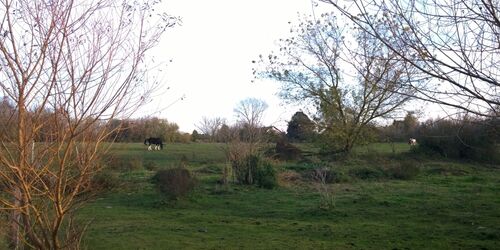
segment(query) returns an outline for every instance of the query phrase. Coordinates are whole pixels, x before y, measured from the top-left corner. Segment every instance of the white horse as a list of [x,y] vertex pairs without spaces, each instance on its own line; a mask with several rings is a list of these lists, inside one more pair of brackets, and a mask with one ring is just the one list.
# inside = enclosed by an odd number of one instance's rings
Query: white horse
[[415,138],[410,138],[408,142],[409,145],[417,145],[417,142]]

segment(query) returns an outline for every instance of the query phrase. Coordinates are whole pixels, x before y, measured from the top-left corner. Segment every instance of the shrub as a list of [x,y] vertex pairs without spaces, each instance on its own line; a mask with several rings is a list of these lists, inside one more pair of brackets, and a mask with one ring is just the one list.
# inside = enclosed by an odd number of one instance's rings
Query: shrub
[[275,148],[276,154],[276,158],[282,160],[296,160],[300,158],[302,154],[302,151],[291,143],[289,143],[282,139],[277,142]]
[[316,168],[312,170],[311,174],[311,178],[315,181],[320,181],[324,182],[328,184],[341,182],[346,181],[346,177],[345,176],[342,172],[336,171],[333,169],[329,167],[322,167],[320,168]]
[[177,199],[185,196],[193,190],[197,182],[188,169],[180,167],[176,167],[178,168],[173,168],[160,170],[152,177],[153,183],[155,183],[159,191],[163,194],[172,199]]
[[277,186],[277,180],[276,173],[272,165],[269,161],[265,161],[261,156],[257,155],[249,155],[240,160],[236,160],[232,162],[232,169],[238,183],[248,185],[257,184],[259,187],[270,188]]
[[152,161],[146,161],[143,165],[146,170],[153,171],[157,171],[159,167],[158,166],[156,162]]
[[233,170],[233,174],[234,174],[238,183],[243,184],[251,185],[254,184],[254,177],[255,171],[260,160],[260,157],[255,155],[249,155],[246,157],[244,157],[240,159],[234,160],[232,161],[231,165]]
[[124,159],[123,162],[123,169],[127,170],[128,171],[132,171],[139,170],[143,169],[143,166],[142,159],[134,158],[130,159]]
[[257,186],[268,189],[272,189],[278,186],[276,171],[270,162],[266,161],[262,162],[256,169],[255,174],[255,181],[257,185]]
[[120,183],[119,174],[116,172],[108,170],[104,170],[99,172],[92,178],[91,185],[92,189],[96,191],[103,191],[101,190],[107,191],[111,190],[119,186]]
[[384,174],[378,169],[374,168],[366,167],[357,167],[359,168],[354,168],[349,170],[349,174],[354,177],[357,178],[364,180],[371,179],[378,179],[382,178]]
[[415,162],[409,161],[403,161],[389,168],[388,167],[387,174],[388,174],[390,178],[406,180],[412,179],[413,178],[419,174],[420,170]]

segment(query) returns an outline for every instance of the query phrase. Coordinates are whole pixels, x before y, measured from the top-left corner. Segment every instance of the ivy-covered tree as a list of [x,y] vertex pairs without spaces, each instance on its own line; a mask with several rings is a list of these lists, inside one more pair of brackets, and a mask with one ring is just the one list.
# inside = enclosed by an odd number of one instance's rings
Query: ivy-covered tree
[[196,142],[199,137],[199,132],[198,134],[197,130],[193,130],[192,134],[191,135],[191,140],[192,142]]
[[287,132],[287,136],[290,140],[302,142],[307,141],[311,141],[315,135],[315,125],[313,121],[311,121],[307,115],[300,110],[293,115],[288,123]]

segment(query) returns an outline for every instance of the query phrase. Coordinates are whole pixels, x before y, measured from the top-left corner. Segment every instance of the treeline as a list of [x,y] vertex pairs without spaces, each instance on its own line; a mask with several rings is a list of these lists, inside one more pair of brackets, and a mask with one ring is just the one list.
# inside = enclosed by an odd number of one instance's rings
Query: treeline
[[[100,128],[105,128],[108,133],[108,141],[127,142],[142,142],[149,137],[158,137],[167,142],[191,142],[191,134],[180,132],[178,125],[167,120],[154,117],[131,119],[119,119],[96,121],[90,116],[84,119],[73,119],[71,114],[61,110],[51,110],[47,109],[40,112],[27,111],[28,115],[34,119],[43,119],[44,123],[37,126],[33,131],[34,134],[33,139],[39,142],[48,142],[55,141],[66,133],[66,129],[71,126],[73,129],[71,132],[78,136],[80,131],[92,126],[92,131],[104,131]],[[15,105],[6,98],[0,98],[0,138],[4,141],[10,141],[15,139],[17,134],[17,109]],[[26,126],[33,126],[29,122]]]
[[117,142],[143,142],[146,138],[153,137],[157,137],[168,143],[177,142],[186,143],[191,141],[191,134],[180,132],[179,127],[176,123],[170,122],[168,120],[155,117],[147,117],[149,118],[128,119],[122,120],[116,119],[111,121],[110,129],[113,131],[109,138]]
[[445,157],[459,159],[467,159],[484,162],[496,163],[500,162],[500,149],[499,145],[500,139],[500,119],[496,118],[492,118],[484,119],[467,117],[457,120],[443,119],[429,120],[419,125],[415,133],[415,137],[419,139],[419,150],[438,154]]
[[[459,159],[466,159],[485,162],[500,162],[499,146],[500,138],[500,119],[496,118],[475,117],[469,116],[453,119],[431,119],[420,123],[414,113],[410,112],[401,120],[394,120],[390,125],[369,124],[362,132],[357,141],[359,145],[376,142],[392,143],[401,142],[408,142],[409,138],[416,138],[418,143],[414,150],[427,154],[439,155],[443,157]],[[343,143],[328,135],[329,131],[322,130],[315,121],[302,112],[296,112],[288,123],[287,130],[282,132],[272,127],[262,127],[257,129],[258,134],[263,136],[260,141],[269,142],[315,143],[322,149],[323,153],[329,154],[341,152],[334,150]],[[223,124],[214,129],[211,133],[201,134],[194,130],[191,138],[196,141],[217,142],[228,142],[235,138],[245,142],[250,130],[241,125],[229,126]]]
[[246,142],[255,141],[256,139],[260,142],[276,142],[280,138],[286,135],[285,133],[276,128],[272,126],[253,127],[247,124],[237,124],[233,125],[221,124],[212,134],[206,133],[202,133],[195,129],[191,135],[191,140],[194,142],[207,142],[228,143],[237,140],[242,142]]

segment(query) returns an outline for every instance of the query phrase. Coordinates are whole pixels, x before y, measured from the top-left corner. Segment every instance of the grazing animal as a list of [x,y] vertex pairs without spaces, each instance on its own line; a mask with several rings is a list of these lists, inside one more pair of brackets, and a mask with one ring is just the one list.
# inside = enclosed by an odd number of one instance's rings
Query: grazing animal
[[163,144],[161,139],[160,138],[156,138],[150,137],[151,138],[147,138],[144,142],[145,145],[148,145],[148,151],[153,150],[153,146],[154,148],[154,150],[159,150],[163,149]]
[[416,139],[412,138],[410,138],[408,142],[409,145],[416,145],[417,143]]

